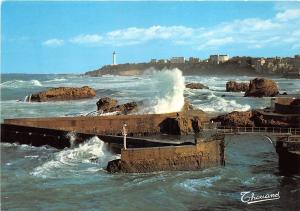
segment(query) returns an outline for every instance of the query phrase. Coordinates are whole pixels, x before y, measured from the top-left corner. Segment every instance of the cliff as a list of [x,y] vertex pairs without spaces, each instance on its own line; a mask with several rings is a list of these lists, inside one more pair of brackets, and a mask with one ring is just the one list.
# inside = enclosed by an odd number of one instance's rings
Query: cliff
[[169,69],[178,68],[182,71],[184,75],[196,75],[200,74],[207,75],[246,75],[253,76],[258,74],[254,70],[254,68],[250,65],[240,64],[236,62],[228,62],[220,64],[213,64],[206,62],[199,63],[180,63],[176,64],[168,63],[141,63],[131,64],[107,65],[99,69],[92,71],[86,72],[85,75],[92,76],[96,77],[109,74],[112,75],[136,75],[143,74],[147,70],[152,68],[156,70],[161,70],[165,68]]

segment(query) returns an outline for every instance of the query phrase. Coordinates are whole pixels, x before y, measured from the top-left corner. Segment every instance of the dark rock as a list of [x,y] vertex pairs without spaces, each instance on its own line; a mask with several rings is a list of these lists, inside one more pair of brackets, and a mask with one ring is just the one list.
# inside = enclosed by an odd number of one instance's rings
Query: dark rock
[[68,87],[64,87],[52,88],[48,90],[37,93],[31,95],[31,101],[37,102],[56,101],[71,100],[75,100],[87,98],[91,98],[95,96],[96,96],[96,92],[94,89],[87,86],[83,86],[85,87],[78,88]]
[[109,161],[106,169],[109,173],[116,173],[121,171],[121,163],[122,163],[121,159],[117,159],[115,160]]
[[127,103],[124,104],[120,105],[119,105],[115,107],[110,109],[110,112],[114,112],[117,111],[122,113],[123,114],[129,114],[129,113],[138,111],[138,103],[136,102],[131,102]]
[[138,111],[138,106],[140,105],[136,102],[131,102],[120,105],[117,105],[118,101],[114,99],[107,97],[99,99],[99,101],[95,104],[97,104],[97,108],[98,110],[102,110],[104,112],[118,112],[121,114],[128,114],[132,112]]
[[270,115],[266,115],[264,114],[268,113],[266,108],[265,110],[261,111],[259,110],[255,110],[243,112],[239,112],[235,111],[228,114],[222,115],[215,118],[212,118],[211,121],[218,122],[220,122],[222,126],[229,127],[281,127],[285,128],[290,127],[297,127],[297,121],[293,122],[294,121],[289,121],[284,118],[278,118],[275,114],[275,116]]
[[226,83],[226,91],[229,92],[245,92],[247,91],[249,87],[249,83],[239,83],[234,81],[230,81]]
[[188,83],[187,85],[186,83],[186,88],[195,89],[208,89],[210,88],[200,83]]
[[300,99],[296,99],[292,101],[290,105],[298,105],[299,107],[300,103]]
[[160,128],[160,132],[164,134],[175,135],[185,135],[199,132],[201,128],[201,122],[197,116],[190,116],[177,114],[179,115],[175,118],[169,117],[164,120],[159,124]]
[[180,123],[179,119],[175,118],[167,118],[162,122],[160,124],[160,132],[164,134],[168,134],[179,135],[181,134]]
[[116,107],[118,101],[114,99],[107,97],[106,97],[99,99],[99,101],[95,104],[97,105],[97,109],[98,111],[101,110],[104,112],[109,112],[112,108]]
[[291,123],[282,120],[274,119],[277,117],[271,118],[266,118],[261,112],[257,111],[254,110],[253,113],[252,118],[251,118],[254,123],[256,127],[286,127],[293,126],[289,124]]
[[235,111],[228,114],[222,115],[212,119],[211,120],[215,122],[221,122],[222,127],[223,126],[234,127],[251,127],[255,125],[251,119],[252,117],[252,111],[240,112]]
[[276,82],[272,80],[268,79],[260,78],[256,78],[252,80],[251,79],[249,86],[249,90],[246,91],[245,96],[246,97],[273,97],[279,94],[278,88]]
[[190,110],[191,110],[195,109],[193,107],[188,100],[185,100],[184,103],[184,105],[182,109],[181,110],[182,112]]

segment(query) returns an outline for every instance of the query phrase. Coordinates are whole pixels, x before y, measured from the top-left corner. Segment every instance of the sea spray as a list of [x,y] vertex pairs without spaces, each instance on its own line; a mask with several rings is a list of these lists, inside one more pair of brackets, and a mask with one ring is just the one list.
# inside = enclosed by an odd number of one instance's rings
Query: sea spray
[[148,113],[157,113],[155,114],[164,113],[177,112],[181,110],[184,104],[184,97],[185,81],[181,71],[177,68],[169,70],[170,69],[164,69],[161,71],[153,71],[151,76],[151,80],[149,83],[149,88],[156,90],[156,96],[150,102],[148,107],[144,111]]
[[76,139],[77,139],[77,134],[76,133],[72,131],[73,132],[68,132],[66,135],[66,136],[69,140],[71,149],[72,148],[74,148]]
[[24,102],[28,102],[28,95],[26,95],[24,99]]
[[120,158],[120,155],[113,154],[109,151],[107,145],[101,140],[96,136],[87,140],[87,141],[72,149],[68,148],[54,154],[51,160],[47,161],[43,164],[35,168],[31,173],[31,174],[35,176],[44,178],[61,176],[62,175],[68,176],[76,174],[80,172],[94,172],[98,170],[106,167],[108,162],[112,160]]

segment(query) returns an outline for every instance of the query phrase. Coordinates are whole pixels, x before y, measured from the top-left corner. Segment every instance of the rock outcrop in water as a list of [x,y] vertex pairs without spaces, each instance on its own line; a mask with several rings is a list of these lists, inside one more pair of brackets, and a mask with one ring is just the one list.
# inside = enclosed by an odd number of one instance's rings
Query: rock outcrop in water
[[116,105],[118,104],[118,101],[114,99],[107,97],[106,97],[99,99],[100,100],[96,103],[97,105],[97,109],[98,111],[101,110],[106,113],[109,112],[118,112],[121,114],[127,114],[138,111],[138,103],[136,102],[131,102],[120,105]]
[[206,114],[201,110],[188,110],[188,111],[177,113],[177,117],[169,117],[165,119],[159,124],[160,130],[160,132],[164,134],[175,135],[186,135],[190,134],[197,133],[200,131],[203,126],[203,122],[200,121],[202,121],[199,117]]
[[229,92],[245,92],[247,91],[249,87],[249,83],[239,83],[235,81],[228,81],[226,84],[226,91]]
[[208,89],[210,88],[200,83],[188,83],[187,85],[186,83],[186,88],[193,89]]
[[252,111],[241,112],[236,111],[223,115],[217,117],[212,119],[212,121],[217,122],[221,122],[222,127],[223,126],[232,127],[252,127],[254,126],[254,122],[252,120],[252,115],[253,115]]
[[124,104],[120,105],[119,105],[111,109],[111,112],[113,112],[117,111],[122,113],[123,114],[127,114],[138,111],[138,103],[136,102],[131,102],[127,103]]
[[230,127],[277,127],[281,128],[281,127],[285,128],[292,127],[299,127],[297,117],[292,117],[289,120],[286,116],[282,115],[281,116],[277,115],[273,115],[263,110],[254,110],[250,111],[240,112],[236,111],[223,115],[211,119],[212,121],[221,123],[221,126]]
[[118,101],[114,99],[107,97],[106,97],[99,99],[99,101],[95,104],[97,105],[97,109],[98,111],[101,110],[104,112],[108,112],[113,108],[117,106]]
[[34,102],[39,102],[54,101],[73,100],[77,100],[87,98],[91,98],[96,96],[96,92],[94,89],[87,86],[85,86],[80,88],[68,87],[64,87],[52,88],[48,90],[37,93],[31,95],[31,101]]
[[279,94],[278,86],[277,85],[275,81],[269,79],[261,78],[256,78],[252,80],[251,80],[249,85],[249,89],[247,91],[246,90],[245,97],[273,97]]

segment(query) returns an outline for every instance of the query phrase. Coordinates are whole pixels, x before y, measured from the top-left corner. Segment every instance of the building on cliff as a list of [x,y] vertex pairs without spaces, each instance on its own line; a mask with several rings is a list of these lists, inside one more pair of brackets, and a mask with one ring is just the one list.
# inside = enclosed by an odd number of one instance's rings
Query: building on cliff
[[296,68],[300,68],[300,55],[295,55],[294,58],[294,64]]
[[114,51],[112,55],[112,65],[117,65],[116,60],[116,52]]
[[160,59],[156,62],[159,64],[163,64],[168,63],[168,60],[166,59]]
[[156,64],[157,63],[157,59],[151,59],[150,62],[152,64]]
[[175,64],[180,64],[185,63],[185,58],[183,57],[173,57],[170,59],[170,63]]
[[200,61],[200,59],[195,57],[190,57],[188,61],[189,63],[193,63],[193,64],[201,62]]
[[209,62],[213,64],[218,64],[223,63],[229,60],[229,56],[227,55],[221,55],[217,54],[219,55],[210,55]]

